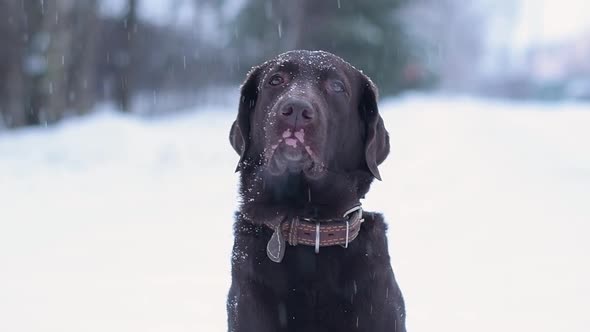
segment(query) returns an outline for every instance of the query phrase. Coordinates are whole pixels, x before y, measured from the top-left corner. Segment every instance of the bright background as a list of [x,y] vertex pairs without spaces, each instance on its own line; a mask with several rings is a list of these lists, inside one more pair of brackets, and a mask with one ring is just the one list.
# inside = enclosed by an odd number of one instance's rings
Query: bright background
[[[590,201],[590,9],[584,0],[462,1],[375,1],[367,8],[354,1],[342,0],[317,10],[328,23],[345,18],[359,35],[349,35],[339,28],[323,30],[324,41],[295,38],[301,26],[285,19],[285,5],[310,3],[254,0],[100,1],[46,0],[38,3],[8,0],[0,4],[0,218],[0,331],[28,332],[47,331],[226,331],[225,299],[229,287],[233,213],[237,205],[237,176],[233,171],[238,158],[226,140],[239,98],[237,86],[250,66],[290,46],[323,44],[340,52],[360,68],[374,71],[382,92],[380,107],[392,140],[391,155],[380,168],[384,181],[375,183],[363,205],[369,210],[384,212],[389,226],[389,243],[393,266],[406,300],[409,331],[551,331],[586,332],[590,323],[590,262]],[[263,16],[253,20],[248,8],[262,9]],[[352,40],[371,48],[371,53],[352,44]],[[391,5],[385,16],[372,16]]]

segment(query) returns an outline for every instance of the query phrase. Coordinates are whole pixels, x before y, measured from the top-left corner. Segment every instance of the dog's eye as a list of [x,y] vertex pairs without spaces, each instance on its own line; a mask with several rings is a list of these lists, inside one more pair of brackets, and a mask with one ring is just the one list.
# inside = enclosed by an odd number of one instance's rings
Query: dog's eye
[[345,88],[344,83],[338,80],[335,80],[330,82],[329,86],[331,90],[331,91],[339,93],[344,92],[345,92]]
[[285,81],[285,79],[279,74],[274,74],[270,79],[268,83],[272,86],[278,86],[284,83]]

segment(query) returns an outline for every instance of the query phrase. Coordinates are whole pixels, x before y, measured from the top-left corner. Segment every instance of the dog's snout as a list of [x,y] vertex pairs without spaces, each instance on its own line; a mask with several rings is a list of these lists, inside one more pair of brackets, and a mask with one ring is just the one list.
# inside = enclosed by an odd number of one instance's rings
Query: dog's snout
[[282,106],[279,111],[282,121],[293,127],[304,126],[311,123],[315,120],[316,116],[315,111],[313,107],[309,102],[302,100],[291,100]]

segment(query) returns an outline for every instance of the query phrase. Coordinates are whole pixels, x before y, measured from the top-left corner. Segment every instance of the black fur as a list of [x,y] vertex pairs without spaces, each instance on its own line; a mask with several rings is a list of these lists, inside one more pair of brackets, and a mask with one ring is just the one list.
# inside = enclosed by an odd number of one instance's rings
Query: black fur
[[[266,245],[273,231],[262,223],[267,222],[277,225],[294,217],[327,218],[339,217],[363,198],[374,178],[380,179],[378,166],[389,154],[389,139],[378,111],[376,89],[368,78],[343,60],[326,52],[294,51],[279,56],[253,69],[243,85],[238,116],[230,131],[230,141],[239,156],[241,206],[236,215],[232,268],[232,283],[228,300],[228,314],[229,332],[322,331],[405,332],[405,312],[403,299],[391,268],[386,237],[386,226],[381,215],[366,212],[359,236],[346,249],[338,246],[321,248],[319,255],[309,246],[288,246],[282,263],[274,263],[266,255]],[[298,130],[306,138],[289,145],[282,139]]]

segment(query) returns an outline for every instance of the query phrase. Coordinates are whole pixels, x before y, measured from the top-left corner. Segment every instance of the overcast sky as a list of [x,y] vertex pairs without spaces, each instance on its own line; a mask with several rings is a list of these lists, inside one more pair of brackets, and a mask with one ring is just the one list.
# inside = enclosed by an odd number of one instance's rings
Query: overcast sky
[[521,0],[522,6],[518,16],[519,22],[515,36],[517,44],[527,44],[539,42],[553,42],[580,35],[585,31],[590,34],[590,0]]

